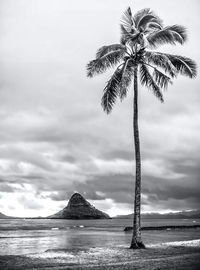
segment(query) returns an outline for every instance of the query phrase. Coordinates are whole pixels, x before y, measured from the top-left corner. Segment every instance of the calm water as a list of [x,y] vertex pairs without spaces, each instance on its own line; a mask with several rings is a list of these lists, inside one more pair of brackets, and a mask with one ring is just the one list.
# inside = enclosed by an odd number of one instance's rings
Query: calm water
[[[36,219],[16,219],[10,220],[6,219],[4,220],[0,220],[0,255],[4,255],[13,254],[17,255],[31,253],[37,253],[44,252],[49,249],[70,249],[98,247],[116,246],[125,245],[129,246],[131,238],[131,233],[125,233],[123,230],[125,226],[131,226],[133,222],[129,219],[94,220],[58,220]],[[200,239],[200,229],[186,229],[188,230],[145,231],[142,233],[145,244],[152,244],[164,242]],[[193,220],[189,219],[169,220],[148,219],[142,221],[142,226],[176,225],[185,225],[200,224],[200,219]]]

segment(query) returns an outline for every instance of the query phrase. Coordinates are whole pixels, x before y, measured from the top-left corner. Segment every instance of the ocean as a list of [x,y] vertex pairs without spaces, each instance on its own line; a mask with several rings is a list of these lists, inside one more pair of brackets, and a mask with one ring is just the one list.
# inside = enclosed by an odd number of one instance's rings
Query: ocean
[[[20,255],[34,253],[42,253],[52,249],[58,250],[63,249],[67,250],[80,249],[84,249],[96,247],[112,247],[125,246],[129,247],[131,239],[131,232],[124,232],[123,229],[127,226],[132,226],[132,219],[119,219],[97,220],[73,220],[27,219],[0,219],[0,255]],[[148,245],[166,242],[191,240],[200,239],[200,228],[197,229],[183,229],[159,231],[155,230],[147,231],[142,231],[143,242]],[[176,219],[172,220],[166,219],[147,219],[142,221],[142,226],[182,225],[189,225],[200,224],[200,219]]]

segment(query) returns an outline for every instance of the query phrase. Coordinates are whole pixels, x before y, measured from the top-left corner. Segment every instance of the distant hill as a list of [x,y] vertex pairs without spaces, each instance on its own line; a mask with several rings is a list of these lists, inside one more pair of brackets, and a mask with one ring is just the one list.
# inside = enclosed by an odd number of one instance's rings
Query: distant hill
[[14,217],[7,216],[0,212],[0,219],[7,219],[16,218]]
[[[157,213],[150,213],[142,214],[142,219],[191,219],[189,218],[193,219],[200,218],[200,210],[193,210],[189,211],[181,211],[174,213],[171,212],[163,214]],[[131,219],[133,218],[133,214],[128,214],[130,215],[121,215],[113,217],[113,218],[124,219]]]
[[55,214],[48,217],[46,218],[57,219],[108,219],[110,218],[109,215],[97,209],[88,202],[82,195],[78,193],[74,193],[70,199],[67,206],[62,210]]

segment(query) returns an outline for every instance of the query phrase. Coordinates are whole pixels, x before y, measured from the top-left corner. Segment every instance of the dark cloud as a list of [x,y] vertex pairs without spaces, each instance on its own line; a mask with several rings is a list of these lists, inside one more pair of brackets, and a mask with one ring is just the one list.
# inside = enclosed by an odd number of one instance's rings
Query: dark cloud
[[74,156],[67,154],[63,154],[65,155],[60,156],[60,160],[62,161],[66,161],[70,163],[75,163],[76,162],[76,158]]
[[3,192],[10,192],[8,193],[13,192],[17,191],[17,188],[10,185],[6,183],[1,183],[0,186],[0,191]]
[[103,152],[102,154],[102,158],[108,160],[118,159],[129,160],[133,160],[134,155],[133,151],[126,151],[122,149],[117,149],[119,150],[115,150],[110,152]]

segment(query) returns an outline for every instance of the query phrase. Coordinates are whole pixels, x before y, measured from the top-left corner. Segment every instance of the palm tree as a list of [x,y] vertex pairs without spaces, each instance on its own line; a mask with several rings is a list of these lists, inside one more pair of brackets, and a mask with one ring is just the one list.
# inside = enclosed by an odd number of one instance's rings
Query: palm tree
[[133,124],[135,155],[135,194],[134,207],[133,230],[133,234],[130,248],[134,249],[139,248],[145,248],[141,238],[141,220],[140,216],[141,200],[141,166],[140,147],[138,123],[138,81],[140,78],[140,83],[150,89],[159,100],[163,103],[163,94],[162,90],[166,89],[170,83],[172,83],[171,79],[176,77],[179,74],[193,78],[197,75],[197,70],[195,62],[188,58],[182,56],[152,51],[159,46],[167,44],[176,45],[177,43],[182,44],[186,41],[187,37],[185,28],[179,25],[175,25],[164,27],[160,18],[153,12],[149,9],[142,9],[133,16],[130,7],[124,12],[121,23],[121,38],[120,43],[101,47],[96,54],[96,59],[89,62],[87,66],[87,76],[90,77],[104,72],[108,69],[117,65],[116,69],[104,88],[101,105],[106,113],[110,113],[118,97],[123,100],[126,96],[133,80],[134,97],[133,102]]

